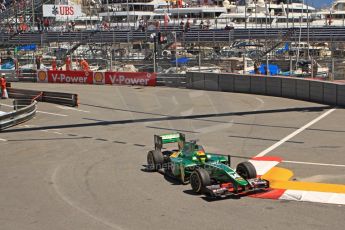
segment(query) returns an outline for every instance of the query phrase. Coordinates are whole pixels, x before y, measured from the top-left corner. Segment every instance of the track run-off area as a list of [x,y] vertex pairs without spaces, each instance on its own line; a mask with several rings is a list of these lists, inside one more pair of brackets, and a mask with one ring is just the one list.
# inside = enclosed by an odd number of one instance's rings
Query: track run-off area
[[[147,152],[153,149],[153,135],[177,132],[185,133],[188,139],[198,139],[207,152],[232,155],[232,166],[257,156],[280,157],[283,161],[275,168],[286,181],[274,182],[287,189],[295,189],[298,183],[309,190],[342,194],[345,183],[345,121],[345,110],[320,104],[267,96],[158,87],[111,86],[56,84],[12,83],[13,88],[75,93],[79,94],[80,106],[75,108],[39,102],[36,117],[30,121],[0,133],[0,202],[1,208],[0,229],[52,230],[73,229],[96,230],[119,229],[309,229],[344,229],[345,221],[344,217],[345,209],[341,199],[330,204],[319,202],[301,202],[286,198],[278,200],[243,197],[211,200],[192,192],[190,185],[182,185],[158,173],[150,173],[145,170]],[[8,107],[12,105],[10,100],[1,100],[0,109]]]

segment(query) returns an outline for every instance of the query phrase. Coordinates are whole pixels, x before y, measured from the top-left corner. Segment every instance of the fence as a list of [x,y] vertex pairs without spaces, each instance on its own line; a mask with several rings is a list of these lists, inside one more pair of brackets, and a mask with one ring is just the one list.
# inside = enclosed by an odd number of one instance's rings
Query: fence
[[[11,45],[34,44],[40,45],[55,42],[77,42],[86,40],[91,43],[127,42],[134,41],[149,41],[151,34],[158,31],[154,30],[145,32],[132,30],[123,31],[119,30],[107,31],[101,31],[93,36],[89,36],[96,31],[86,31],[66,32],[56,32],[52,31],[44,33],[27,32],[14,35],[7,33],[0,33],[0,42],[3,45]],[[221,29],[207,30],[193,29],[188,32],[184,33],[184,42],[227,42],[231,40],[260,39],[274,39],[286,33],[290,29],[284,28],[269,28],[265,29],[261,28],[252,28],[248,29],[241,29],[227,30]],[[319,42],[345,42],[345,27],[330,27],[302,28],[294,33],[291,37],[290,41],[295,41],[300,37],[302,42],[310,39]],[[183,33],[180,31],[175,31],[180,35]],[[161,31],[165,31],[163,28]]]

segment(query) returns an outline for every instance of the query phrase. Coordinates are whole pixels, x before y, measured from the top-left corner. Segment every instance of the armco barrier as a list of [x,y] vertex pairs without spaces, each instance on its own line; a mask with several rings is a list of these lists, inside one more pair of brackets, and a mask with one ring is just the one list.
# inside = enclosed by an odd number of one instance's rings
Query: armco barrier
[[249,93],[289,98],[315,102],[330,105],[345,106],[345,84],[308,79],[288,77],[271,77],[260,75],[223,74],[213,73],[187,72],[187,83],[188,81],[187,88],[205,90],[232,92]]
[[5,129],[16,125],[31,119],[35,116],[37,105],[37,101],[41,101],[69,106],[78,106],[78,94],[71,94],[67,93],[39,91],[33,90],[16,89],[9,87],[8,92],[10,98],[14,99],[13,103],[15,111],[4,114],[0,116],[0,131]]
[[36,112],[37,106],[37,101],[34,101],[27,106],[18,110],[12,112],[6,113],[5,114],[0,116],[0,131],[5,129],[19,124],[29,120],[34,117]]
[[63,105],[67,106],[71,106],[73,107],[78,106],[78,95],[76,94],[65,93],[55,92],[43,91],[29,90],[10,88],[8,88],[8,93],[10,98],[17,99],[32,99],[38,96],[39,95],[41,96],[35,100],[39,101]]

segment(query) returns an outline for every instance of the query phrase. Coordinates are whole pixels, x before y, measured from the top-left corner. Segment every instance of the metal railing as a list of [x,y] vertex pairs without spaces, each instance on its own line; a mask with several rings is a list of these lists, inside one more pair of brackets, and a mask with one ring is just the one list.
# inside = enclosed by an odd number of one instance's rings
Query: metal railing
[[[11,38],[11,34],[7,33],[0,33],[0,42],[2,42],[2,46],[29,44],[39,44],[37,45],[48,44],[54,42],[80,42],[78,41],[86,40],[91,43],[113,43],[120,42],[143,41],[149,41],[152,33],[156,32],[155,30],[142,32],[143,31],[127,30],[101,31],[93,36],[89,36],[95,31],[89,31],[84,31],[62,32],[51,31],[43,33],[29,32],[22,33]],[[261,29],[257,29],[213,30],[206,30],[194,29],[184,33],[181,30],[176,32],[180,35],[184,42],[226,42],[247,39],[266,39],[271,40],[287,33],[290,29],[282,28],[278,28]],[[307,41],[308,39],[317,42],[345,42],[345,27],[319,27],[317,28],[309,28],[311,29],[302,28],[300,33],[293,33],[288,41],[294,41],[300,37],[302,41]]]
[[[7,113],[4,114],[0,116],[0,131],[11,127],[27,121],[31,119],[35,116],[37,108],[37,100],[29,101],[33,103],[28,104],[30,105],[22,106],[21,108],[17,107],[18,109],[14,111]],[[18,103],[22,103],[24,102],[20,102]]]

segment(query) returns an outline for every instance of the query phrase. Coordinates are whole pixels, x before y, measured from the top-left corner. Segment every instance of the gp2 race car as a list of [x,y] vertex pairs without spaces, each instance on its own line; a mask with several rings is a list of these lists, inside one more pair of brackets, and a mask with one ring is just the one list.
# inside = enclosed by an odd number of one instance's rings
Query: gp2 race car
[[[230,156],[219,155],[205,152],[203,147],[197,144],[197,140],[185,141],[185,135],[180,133],[174,133],[163,135],[154,135],[154,140],[155,150],[149,151],[147,157],[148,169],[154,171],[162,170],[164,174],[178,179],[184,184],[190,183],[193,191],[197,193],[212,197],[222,197],[239,194],[246,194],[249,192],[263,191],[270,186],[268,181],[258,178],[255,167],[249,162],[243,162],[237,165],[236,170],[230,168],[231,160]],[[178,149],[176,150],[162,152],[163,145],[169,143],[178,143]]]

